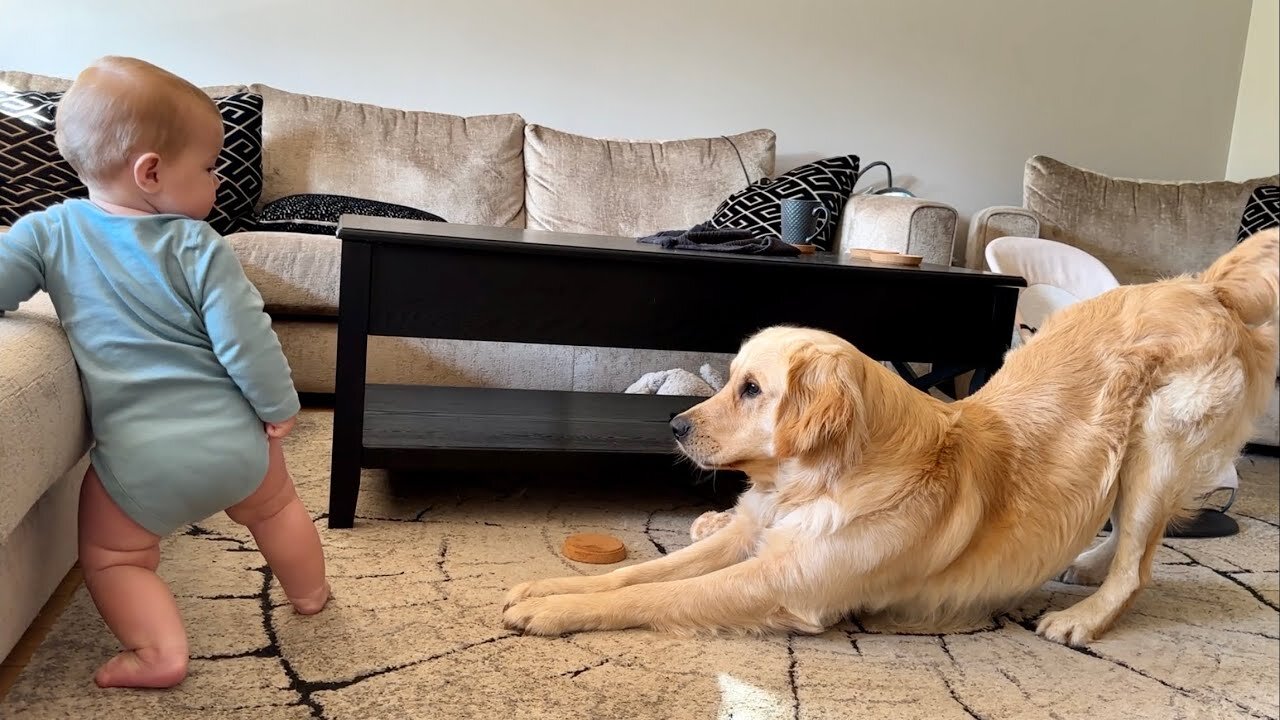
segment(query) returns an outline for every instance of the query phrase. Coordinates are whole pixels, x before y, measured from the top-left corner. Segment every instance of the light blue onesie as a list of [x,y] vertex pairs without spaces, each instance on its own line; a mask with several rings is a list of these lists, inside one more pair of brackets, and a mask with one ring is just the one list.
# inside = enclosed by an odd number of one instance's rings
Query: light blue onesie
[[68,337],[78,367],[95,441],[90,458],[108,493],[128,516],[160,536],[217,513],[247,497],[261,484],[269,462],[264,422],[281,422],[298,413],[299,405],[290,370],[257,290],[248,280],[228,243],[206,223],[175,215],[123,216],[108,214],[87,200],[75,199],[20,219],[7,234],[0,234],[0,311],[10,311],[41,289],[48,292]]

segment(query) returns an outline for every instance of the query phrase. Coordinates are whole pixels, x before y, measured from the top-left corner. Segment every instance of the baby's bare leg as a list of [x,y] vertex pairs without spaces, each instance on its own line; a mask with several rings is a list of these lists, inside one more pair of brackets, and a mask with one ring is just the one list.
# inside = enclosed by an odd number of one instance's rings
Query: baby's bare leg
[[104,489],[96,472],[90,467],[82,484],[79,508],[79,556],[86,586],[101,616],[125,649],[102,666],[95,675],[95,682],[102,687],[134,687],[165,688],[179,684],[186,677],[188,662],[188,642],[172,593],[155,572],[159,562],[159,537],[136,523],[117,506]]
[[270,458],[268,471],[259,488],[249,497],[226,511],[231,519],[247,527],[253,535],[258,546],[296,611],[303,614],[314,614],[323,609],[329,597],[329,588],[325,574],[325,562],[318,533],[312,520],[297,494],[286,466],[281,441],[272,437],[269,441]]

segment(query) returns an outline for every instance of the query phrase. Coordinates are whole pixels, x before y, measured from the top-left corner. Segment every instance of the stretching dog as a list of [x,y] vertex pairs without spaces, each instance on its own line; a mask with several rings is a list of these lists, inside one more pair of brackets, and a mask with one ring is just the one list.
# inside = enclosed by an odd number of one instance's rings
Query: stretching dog
[[[724,390],[671,421],[680,450],[701,467],[741,469],[752,480],[728,526],[669,556],[599,575],[522,583],[509,593],[503,621],[511,628],[537,634],[644,627],[676,633],[793,631],[819,632],[848,613],[883,616],[897,625],[933,631],[973,624],[1009,608],[1051,578],[1101,586],[1089,597],[1040,619],[1038,633],[1059,642],[1082,646],[1107,630],[1149,580],[1154,556],[1167,524],[1185,515],[1219,468],[1235,459],[1276,382],[1280,243],[1274,229],[1243,241],[1201,275],[1119,288],[1059,312],[1024,346],[1008,354],[1003,368],[980,392],[950,405],[918,391],[838,337],[811,329],[767,328],[744,343]],[[1104,542],[1086,551],[1109,515],[1114,529]]]

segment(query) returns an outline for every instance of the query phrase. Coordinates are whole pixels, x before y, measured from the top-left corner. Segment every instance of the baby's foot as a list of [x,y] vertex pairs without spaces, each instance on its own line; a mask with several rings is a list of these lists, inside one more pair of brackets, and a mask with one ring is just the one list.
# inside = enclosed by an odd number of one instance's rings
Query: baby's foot
[[319,613],[326,605],[330,597],[330,585],[326,582],[321,589],[307,596],[291,597],[289,599],[296,612],[303,615],[311,615]]
[[154,648],[139,648],[141,649],[121,652],[101,666],[95,675],[95,682],[99,687],[160,688],[170,688],[182,682],[187,675],[188,659],[185,650],[162,650]]

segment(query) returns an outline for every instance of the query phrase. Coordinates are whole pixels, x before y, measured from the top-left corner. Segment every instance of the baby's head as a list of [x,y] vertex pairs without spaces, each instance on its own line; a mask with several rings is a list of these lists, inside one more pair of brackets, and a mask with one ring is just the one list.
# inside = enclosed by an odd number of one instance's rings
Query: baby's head
[[179,214],[198,219],[206,218],[212,207],[218,182],[214,169],[223,141],[223,126],[216,104],[198,87],[154,65],[132,58],[104,57],[81,72],[59,104],[56,114],[56,140],[60,151],[95,197],[115,204],[147,212]]

